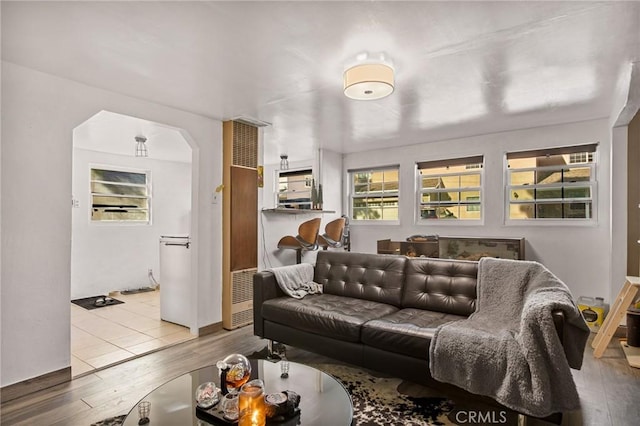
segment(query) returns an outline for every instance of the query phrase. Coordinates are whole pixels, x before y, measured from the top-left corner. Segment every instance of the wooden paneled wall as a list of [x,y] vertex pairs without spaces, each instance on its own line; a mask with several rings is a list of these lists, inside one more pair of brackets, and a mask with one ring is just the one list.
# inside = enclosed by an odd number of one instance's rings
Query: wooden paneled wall
[[257,267],[257,252],[258,242],[257,235],[258,231],[257,226],[257,170],[238,166],[231,166],[231,208],[230,263],[231,272]]

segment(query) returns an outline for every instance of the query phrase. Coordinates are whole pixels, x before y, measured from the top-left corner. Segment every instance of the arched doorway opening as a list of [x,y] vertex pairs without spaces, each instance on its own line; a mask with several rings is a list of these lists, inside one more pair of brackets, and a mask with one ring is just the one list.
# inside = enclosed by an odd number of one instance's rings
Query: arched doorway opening
[[[133,117],[101,110],[73,130],[71,300],[86,302],[84,307],[71,303],[71,356],[73,377],[196,337],[190,331],[193,322],[188,313],[178,319],[171,315],[172,323],[162,320],[167,301],[181,305],[180,311],[192,312],[191,281],[189,276],[182,277],[182,297],[162,297],[163,271],[168,263],[179,261],[178,267],[188,274],[192,268],[188,245],[182,246],[184,253],[172,251],[161,265],[160,258],[160,237],[165,236],[188,238],[191,232],[192,190],[192,149],[180,129]],[[165,272],[166,294],[175,285]]]

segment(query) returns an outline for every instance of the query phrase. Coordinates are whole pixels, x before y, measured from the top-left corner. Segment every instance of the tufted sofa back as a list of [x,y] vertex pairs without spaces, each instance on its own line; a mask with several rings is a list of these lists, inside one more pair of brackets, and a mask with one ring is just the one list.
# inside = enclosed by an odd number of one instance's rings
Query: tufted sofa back
[[476,291],[478,267],[478,263],[471,261],[424,258],[407,259],[405,285],[402,301],[402,308],[415,308],[467,316],[474,313],[477,295]]
[[323,285],[323,293],[352,297],[388,304],[401,307],[402,287],[404,283],[406,258],[402,256],[382,255],[332,251],[318,251],[315,270],[314,281]]

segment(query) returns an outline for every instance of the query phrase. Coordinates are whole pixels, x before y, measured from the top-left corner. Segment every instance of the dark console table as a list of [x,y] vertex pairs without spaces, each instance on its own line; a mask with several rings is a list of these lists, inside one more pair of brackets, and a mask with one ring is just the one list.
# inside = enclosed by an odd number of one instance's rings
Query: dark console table
[[377,254],[395,254],[413,257],[423,257],[478,260],[482,257],[493,257],[518,260],[525,260],[525,238],[505,238],[471,237],[428,236],[423,239],[416,239],[412,241],[393,241],[389,239],[377,241]]

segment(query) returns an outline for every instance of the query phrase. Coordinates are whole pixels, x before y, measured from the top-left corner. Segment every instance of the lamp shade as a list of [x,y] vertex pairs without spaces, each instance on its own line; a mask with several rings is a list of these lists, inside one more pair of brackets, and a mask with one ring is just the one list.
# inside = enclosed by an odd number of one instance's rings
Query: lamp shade
[[347,69],[344,73],[344,92],[347,97],[359,100],[373,100],[383,98],[391,94],[394,90],[394,71],[390,66],[383,64],[360,64]]

